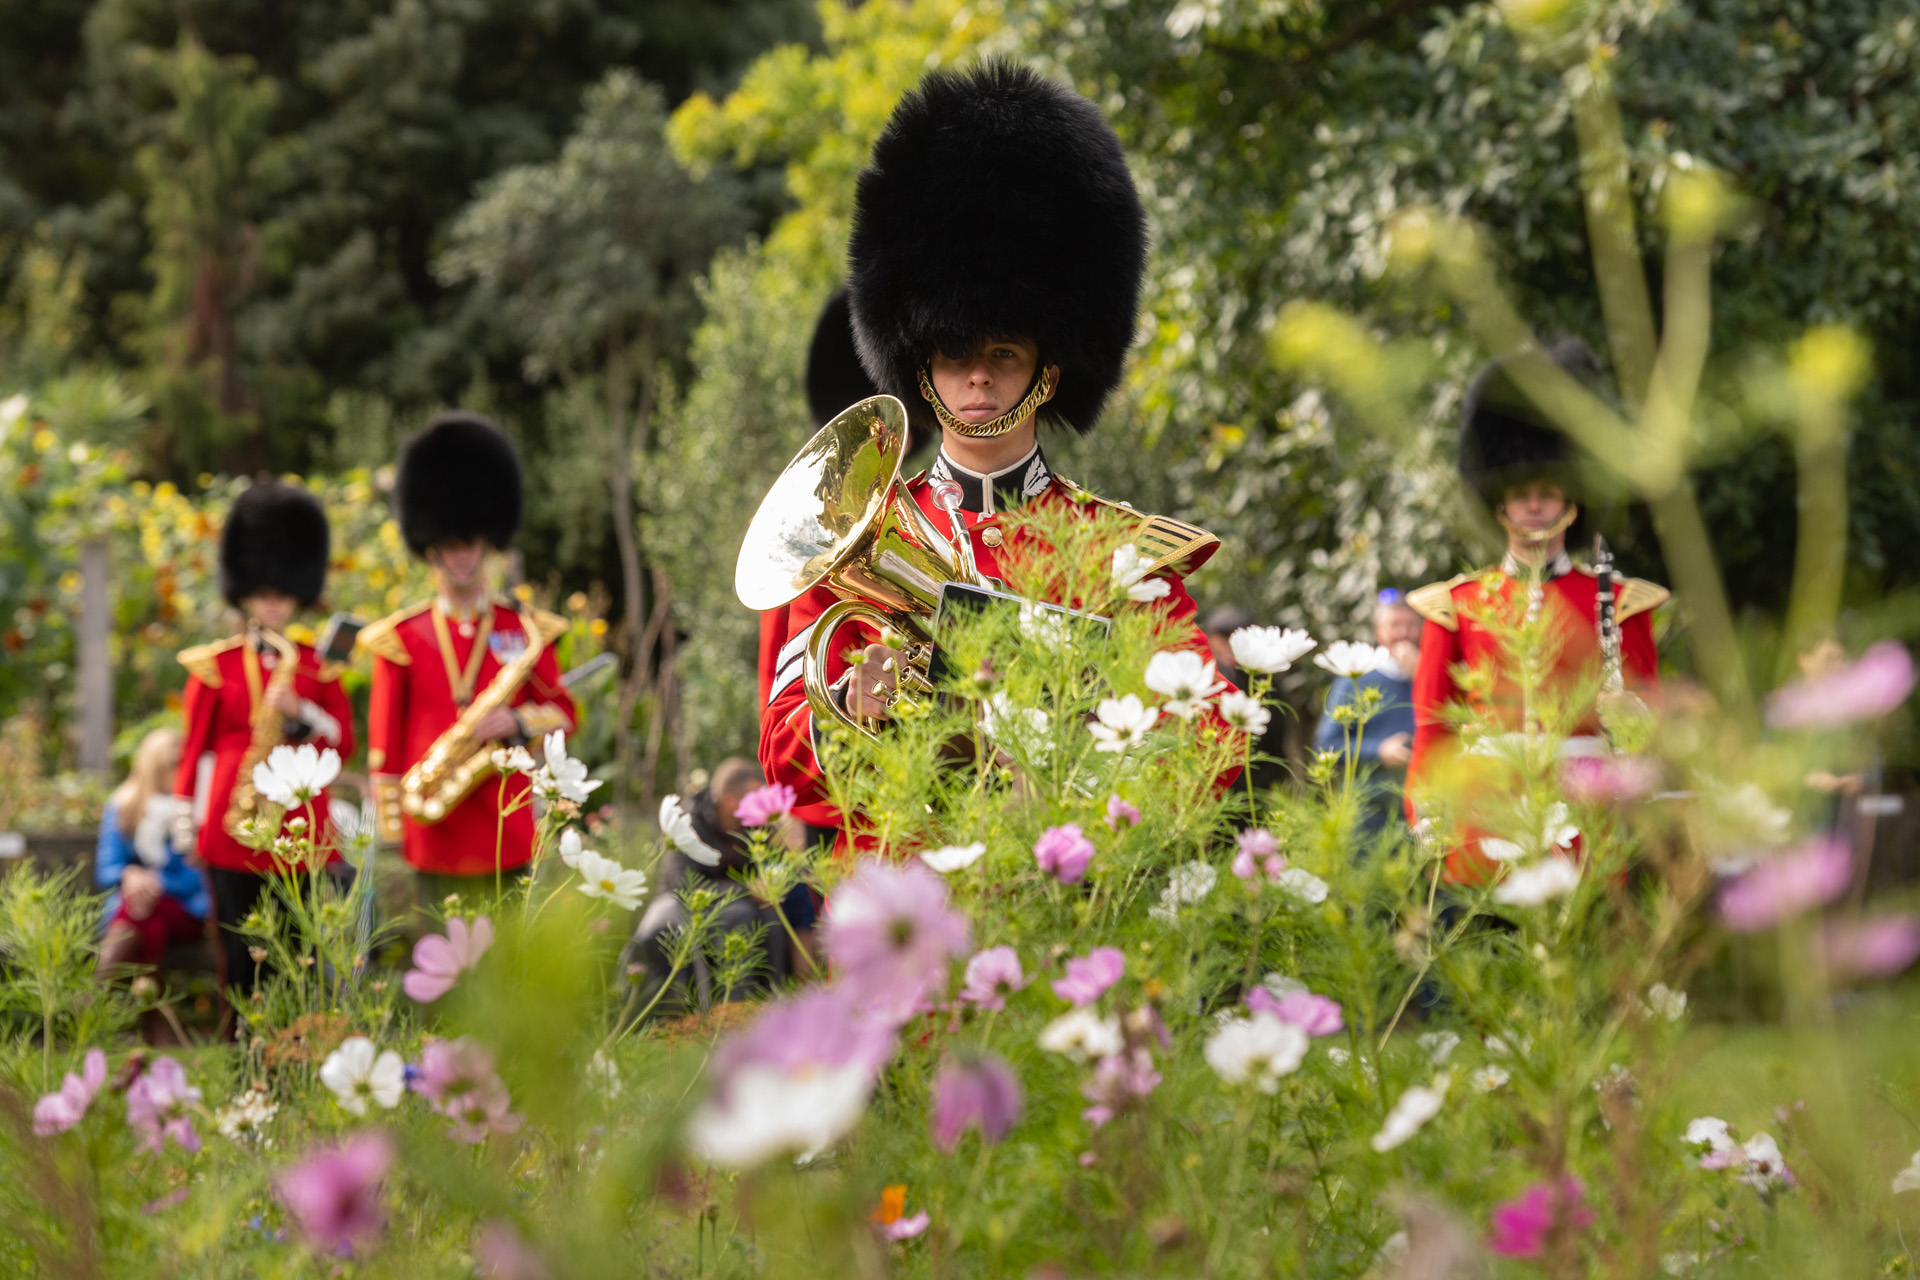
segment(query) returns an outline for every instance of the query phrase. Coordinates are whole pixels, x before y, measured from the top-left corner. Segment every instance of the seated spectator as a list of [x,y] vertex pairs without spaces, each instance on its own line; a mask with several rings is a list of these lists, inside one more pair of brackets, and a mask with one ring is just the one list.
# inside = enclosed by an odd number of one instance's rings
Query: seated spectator
[[[1390,817],[1399,812],[1415,726],[1412,702],[1412,675],[1417,667],[1422,622],[1397,588],[1380,591],[1373,618],[1376,644],[1388,650],[1390,658],[1377,669],[1356,679],[1338,676],[1330,690],[1316,728],[1314,744],[1317,751],[1344,754],[1354,737],[1359,739],[1357,779],[1365,779],[1360,835],[1367,843],[1387,826]],[[1334,714],[1338,708],[1357,703],[1367,688],[1379,690],[1378,707],[1359,725],[1341,724]]]
[[108,901],[104,935],[97,967],[104,974],[137,965],[160,970],[169,944],[205,937],[209,903],[204,875],[171,841],[177,804],[172,789],[181,736],[173,729],[158,729],[147,734],[136,751],[129,776],[112,794],[103,813],[94,867],[96,887],[113,891]]
[[[1236,664],[1231,647],[1231,636],[1234,631],[1254,625],[1254,620],[1246,610],[1234,605],[1221,605],[1208,613],[1202,623],[1219,676],[1243,691],[1250,690],[1249,675]],[[1252,785],[1258,790],[1264,790],[1281,782],[1286,774],[1286,713],[1276,710],[1261,738],[1253,745],[1256,756],[1252,770]],[[1269,695],[1270,700],[1278,696],[1278,690]]]
[[[771,904],[751,898],[741,880],[754,864],[747,828],[735,812],[742,799],[766,782],[760,766],[751,760],[730,757],[718,766],[709,785],[685,800],[672,795],[662,804],[661,821],[670,846],[660,866],[656,896],[643,914],[622,962],[638,989],[629,1005],[634,1013],[647,1008],[671,973],[677,935],[690,918],[682,894],[700,887],[732,900],[719,908],[702,950],[672,977],[673,987],[654,1008],[680,1014],[706,1008],[721,998],[738,999],[766,994],[794,975],[807,976],[815,970],[809,949],[816,912],[810,888],[800,883],[786,894],[777,913]],[[756,934],[760,954],[750,962],[748,982],[723,991],[710,958],[721,951],[729,934]],[[798,956],[780,916],[784,916],[801,943]],[[794,847],[784,831],[775,841],[780,848]]]

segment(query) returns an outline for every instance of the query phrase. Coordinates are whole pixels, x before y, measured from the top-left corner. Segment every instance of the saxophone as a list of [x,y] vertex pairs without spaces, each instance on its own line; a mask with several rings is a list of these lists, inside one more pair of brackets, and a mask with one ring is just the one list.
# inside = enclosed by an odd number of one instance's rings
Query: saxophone
[[262,803],[253,785],[253,774],[256,766],[266,761],[273,749],[284,742],[284,717],[274,705],[274,695],[293,686],[300,657],[298,647],[276,631],[262,627],[251,631],[245,643],[254,644],[256,634],[278,653],[279,660],[252,714],[250,743],[235,780],[223,824],[227,833],[243,844],[256,837],[263,818],[270,818],[274,834],[278,834],[278,806]]
[[424,756],[406,773],[401,783],[401,808],[406,815],[423,824],[438,823],[494,772],[491,745],[474,738],[473,729],[492,709],[507,704],[530,676],[547,643],[537,620],[521,612],[527,644],[523,651],[498,671],[485,689],[468,705],[456,722],[437,738]]

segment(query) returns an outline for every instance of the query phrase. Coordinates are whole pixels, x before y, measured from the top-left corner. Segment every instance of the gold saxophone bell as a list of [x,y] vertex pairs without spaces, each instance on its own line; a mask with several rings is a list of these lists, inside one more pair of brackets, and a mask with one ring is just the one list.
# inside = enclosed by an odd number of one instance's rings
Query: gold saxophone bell
[[818,617],[803,660],[804,689],[815,713],[870,733],[832,699],[824,677],[834,634],[846,621],[860,619],[901,638],[900,689],[931,693],[927,672],[933,645],[932,623],[946,585],[990,586],[979,574],[964,536],[949,543],[907,493],[898,479],[908,440],[906,407],[895,397],[882,395],[862,400],[834,417],[800,450],[771,487],[750,524],[736,564],[736,592],[742,603],[758,612],[779,607],[824,584],[841,598]]

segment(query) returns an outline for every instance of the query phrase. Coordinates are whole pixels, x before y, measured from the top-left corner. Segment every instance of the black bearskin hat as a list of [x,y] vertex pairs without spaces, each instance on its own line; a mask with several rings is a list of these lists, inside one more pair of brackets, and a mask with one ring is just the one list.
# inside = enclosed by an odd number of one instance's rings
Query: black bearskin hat
[[810,418],[816,430],[849,406],[880,393],[860,362],[855,345],[846,290],[838,290],[828,299],[816,322],[809,349],[805,383]]
[[[1579,469],[1570,442],[1529,399],[1513,379],[1505,358],[1485,365],[1470,385],[1462,401],[1458,467],[1463,481],[1492,509],[1498,510],[1507,489],[1534,480],[1548,480],[1562,487],[1571,502],[1580,500]],[[1546,350],[1548,357],[1590,390],[1597,390],[1600,379],[1599,361],[1591,349],[1577,339],[1561,339]]]
[[935,352],[965,353],[986,337],[1022,336],[1038,344],[1041,367],[1058,364],[1062,371],[1059,390],[1038,416],[1081,432],[1091,429],[1120,377],[1133,336],[1147,245],[1145,217],[1119,142],[1097,107],[1067,87],[1017,65],[992,60],[969,72],[934,71],[899,103],[859,178],[849,253],[849,288],[854,334],[862,363],[879,388],[902,399],[915,426],[937,436],[938,424],[919,389],[918,374]]
[[440,542],[482,539],[500,551],[510,546],[519,527],[523,504],[521,468],[513,445],[497,425],[482,415],[461,411],[439,414],[402,447],[393,497],[395,514],[408,547],[418,556]]
[[266,588],[294,597],[303,608],[312,606],[323,593],[330,552],[330,529],[320,502],[308,491],[275,481],[254,483],[234,500],[223,525],[219,551],[219,585],[225,599],[235,606]]

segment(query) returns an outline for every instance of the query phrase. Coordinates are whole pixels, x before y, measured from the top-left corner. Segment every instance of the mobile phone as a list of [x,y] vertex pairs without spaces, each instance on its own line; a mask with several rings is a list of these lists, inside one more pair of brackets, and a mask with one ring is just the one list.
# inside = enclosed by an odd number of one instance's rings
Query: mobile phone
[[366,625],[362,620],[344,612],[337,612],[328,619],[315,648],[321,661],[344,662],[351,658],[357,637]]

